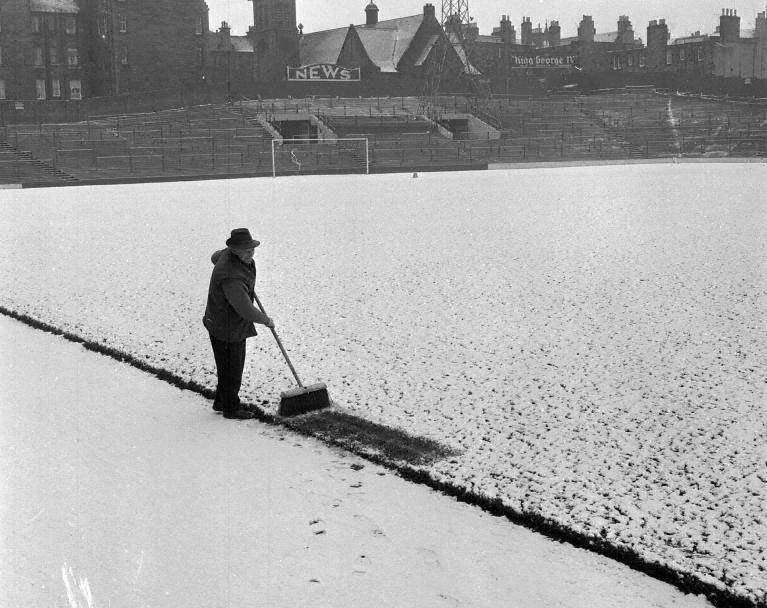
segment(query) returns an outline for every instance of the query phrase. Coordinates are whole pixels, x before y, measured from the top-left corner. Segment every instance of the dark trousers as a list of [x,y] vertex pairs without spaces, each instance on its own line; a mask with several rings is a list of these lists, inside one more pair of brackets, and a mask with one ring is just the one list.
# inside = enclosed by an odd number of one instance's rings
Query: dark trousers
[[234,411],[240,407],[239,392],[241,386],[246,352],[246,341],[224,342],[210,335],[217,371],[218,381],[214,405],[219,406],[225,411]]

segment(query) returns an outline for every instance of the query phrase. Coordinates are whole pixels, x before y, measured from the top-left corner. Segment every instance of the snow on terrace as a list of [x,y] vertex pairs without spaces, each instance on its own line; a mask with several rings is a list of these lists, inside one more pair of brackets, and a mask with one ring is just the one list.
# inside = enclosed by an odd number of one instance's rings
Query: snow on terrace
[[[5,192],[0,200],[0,256],[1,306],[144,359],[175,374],[213,387],[216,375],[201,319],[210,270],[209,256],[235,227],[247,225],[260,240],[258,292],[305,381],[327,381],[333,399],[358,415],[441,441],[459,454],[427,466],[433,476],[520,509],[538,513],[580,533],[591,534],[754,601],[766,598],[766,468],[764,407],[767,372],[764,368],[767,216],[761,201],[766,167],[730,164],[572,168],[486,173],[297,178]],[[272,409],[292,381],[267,331],[250,343],[243,396],[252,403],[268,398]]]

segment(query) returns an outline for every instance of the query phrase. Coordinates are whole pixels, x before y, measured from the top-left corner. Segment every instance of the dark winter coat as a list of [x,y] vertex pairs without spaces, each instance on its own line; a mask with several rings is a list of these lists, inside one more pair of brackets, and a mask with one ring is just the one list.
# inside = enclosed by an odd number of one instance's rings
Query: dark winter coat
[[269,318],[253,305],[256,276],[255,263],[245,264],[229,248],[215,252],[211,257],[214,267],[210,281],[207,302],[203,323],[213,337],[226,342],[236,342],[257,335],[254,323],[266,324]]

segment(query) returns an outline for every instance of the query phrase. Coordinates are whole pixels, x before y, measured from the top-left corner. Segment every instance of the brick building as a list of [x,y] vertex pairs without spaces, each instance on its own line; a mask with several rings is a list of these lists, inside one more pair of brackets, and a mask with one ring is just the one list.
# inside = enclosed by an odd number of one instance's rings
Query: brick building
[[275,82],[284,80],[288,65],[298,65],[299,49],[299,31],[297,27],[295,0],[253,0],[254,24],[249,30],[248,36],[251,40],[255,54],[254,69],[254,80],[258,82]]
[[250,36],[232,36],[230,27],[227,22],[223,22],[216,32],[208,32],[206,69],[209,82],[218,87],[224,87],[228,95],[232,96],[249,92],[250,86],[253,82],[255,69],[255,58],[253,42]]
[[741,29],[741,18],[735,10],[723,9],[715,34],[702,34],[698,31],[688,36],[673,39],[664,20],[651,21],[647,30],[647,46],[630,51],[622,50],[611,53],[611,68],[616,72],[628,76],[645,73],[664,74],[670,77],[669,82],[688,88],[693,87],[698,80],[702,89],[714,79],[731,86],[742,85],[743,92],[747,92],[747,88],[767,79],[767,11],[757,15],[754,29],[746,32]]
[[641,46],[641,41],[635,38],[632,26],[628,16],[620,16],[616,30],[603,33],[598,32],[592,16],[584,15],[578,27],[578,33],[576,37],[562,38],[560,22],[556,20],[534,26],[531,18],[526,16],[521,20],[519,40],[508,15],[503,15],[499,26],[494,29],[491,35],[478,35],[474,29],[462,32],[472,63],[490,83],[493,91],[499,93],[529,92],[535,90],[547,90],[576,81],[582,73],[597,73],[609,70],[610,51],[633,48]]
[[420,14],[384,20],[379,20],[379,8],[371,1],[365,8],[365,22],[357,25],[300,35],[299,44],[299,65],[324,64],[335,64],[360,70],[360,90],[376,89],[384,93],[387,87],[395,94],[406,92],[413,94],[433,93],[439,90],[454,91],[466,86],[478,72],[471,64],[460,41],[449,31],[445,31],[437,18],[434,4],[427,3]]
[[208,10],[204,0],[153,0],[149,3],[129,0],[2,0],[0,8],[0,93],[7,99],[75,100],[80,98],[176,88],[204,83],[208,26]]
[[82,62],[82,30],[78,6],[74,0],[4,0],[0,6],[0,99],[80,99],[83,94],[83,82],[85,78]]
[[508,16],[504,15],[490,36],[474,35],[475,28],[463,32],[472,62],[491,83],[494,93],[510,93],[548,90],[570,84],[593,88],[641,84],[700,91],[725,92],[767,96],[767,11],[758,14],[754,30],[741,30],[741,19],[734,10],[724,8],[714,35],[697,33],[673,40],[664,19],[650,21],[647,27],[646,44],[636,37],[629,16],[619,16],[616,30],[599,33],[591,16],[585,14],[574,37],[562,38],[559,24],[556,20],[535,28],[530,17],[523,17],[519,37]]

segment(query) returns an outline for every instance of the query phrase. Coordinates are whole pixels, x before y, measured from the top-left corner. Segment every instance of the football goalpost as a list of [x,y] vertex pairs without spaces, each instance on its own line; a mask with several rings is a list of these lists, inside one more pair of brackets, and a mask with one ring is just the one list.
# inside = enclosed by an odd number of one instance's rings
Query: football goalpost
[[283,139],[275,139],[271,141],[272,155],[273,178],[279,174],[324,173],[360,173],[369,174],[370,159],[368,138],[348,138],[328,139],[308,138]]

